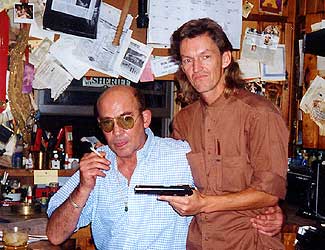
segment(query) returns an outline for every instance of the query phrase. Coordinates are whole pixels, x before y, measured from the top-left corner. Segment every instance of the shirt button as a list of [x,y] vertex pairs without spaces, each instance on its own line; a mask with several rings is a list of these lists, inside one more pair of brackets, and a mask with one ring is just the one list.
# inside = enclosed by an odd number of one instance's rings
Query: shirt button
[[206,214],[205,219],[206,220],[208,220],[208,216]]
[[206,130],[209,132],[212,130],[210,129]]
[[208,241],[209,239],[209,237],[205,237],[205,241]]
[[212,152],[208,151],[208,155],[212,154],[210,153]]

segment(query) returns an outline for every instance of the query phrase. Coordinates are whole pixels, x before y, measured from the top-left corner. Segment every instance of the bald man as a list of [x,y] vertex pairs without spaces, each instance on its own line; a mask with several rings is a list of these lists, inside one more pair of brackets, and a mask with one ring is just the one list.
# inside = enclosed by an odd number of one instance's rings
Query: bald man
[[69,180],[50,200],[48,210],[49,221],[47,228],[47,235],[52,244],[61,244],[75,231],[84,226],[91,225],[92,236],[97,249],[149,249],[160,250],[185,249],[188,229],[192,217],[183,217],[176,213],[167,202],[158,201],[156,196],[148,195],[134,194],[134,185],[173,185],[182,184],[193,185],[193,180],[186,156],[190,149],[188,143],[168,138],[155,137],[149,127],[151,120],[151,112],[146,109],[143,96],[134,88],[127,86],[116,86],[105,91],[97,100],[98,121],[108,145],[99,148],[100,156],[94,153],[87,154],[80,160],[80,168]]

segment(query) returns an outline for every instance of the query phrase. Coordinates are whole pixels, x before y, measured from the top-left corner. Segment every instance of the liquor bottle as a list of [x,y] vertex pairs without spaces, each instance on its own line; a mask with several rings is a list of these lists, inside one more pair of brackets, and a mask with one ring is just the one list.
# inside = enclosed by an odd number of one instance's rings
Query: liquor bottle
[[33,169],[34,167],[34,160],[32,156],[32,155],[31,151],[28,155],[28,159],[27,157],[25,167],[27,169]]
[[27,203],[31,204],[33,199],[32,198],[32,187],[30,186],[28,186],[27,193]]
[[64,169],[71,169],[71,164],[69,164],[69,158],[67,154],[65,154],[65,158],[63,166]]
[[65,156],[66,156],[64,148],[64,145],[62,144],[60,144],[58,150],[58,156],[60,161],[60,165],[61,169],[64,169]]
[[15,147],[15,151],[13,155],[12,156],[12,167],[17,168],[23,168],[23,143],[22,136],[18,134],[17,137],[17,141]]
[[53,150],[53,152],[51,162],[51,169],[58,169],[56,170],[60,169],[60,162],[58,152],[57,150]]

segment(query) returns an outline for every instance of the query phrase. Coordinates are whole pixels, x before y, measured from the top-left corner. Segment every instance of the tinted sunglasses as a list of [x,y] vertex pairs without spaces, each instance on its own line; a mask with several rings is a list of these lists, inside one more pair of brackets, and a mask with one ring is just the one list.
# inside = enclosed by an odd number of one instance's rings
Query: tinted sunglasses
[[135,118],[130,115],[121,115],[114,118],[107,118],[99,121],[99,127],[108,133],[112,131],[115,125],[114,119],[115,120],[116,120],[117,125],[121,128],[124,129],[129,130],[127,129],[132,129],[137,120],[140,116],[140,114]]

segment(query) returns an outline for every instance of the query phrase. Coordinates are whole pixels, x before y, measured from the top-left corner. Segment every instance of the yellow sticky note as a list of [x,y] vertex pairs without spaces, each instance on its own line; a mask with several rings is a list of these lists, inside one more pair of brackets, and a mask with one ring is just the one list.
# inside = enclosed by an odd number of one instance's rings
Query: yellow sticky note
[[47,185],[52,182],[58,182],[58,170],[34,170],[34,184],[45,184]]

